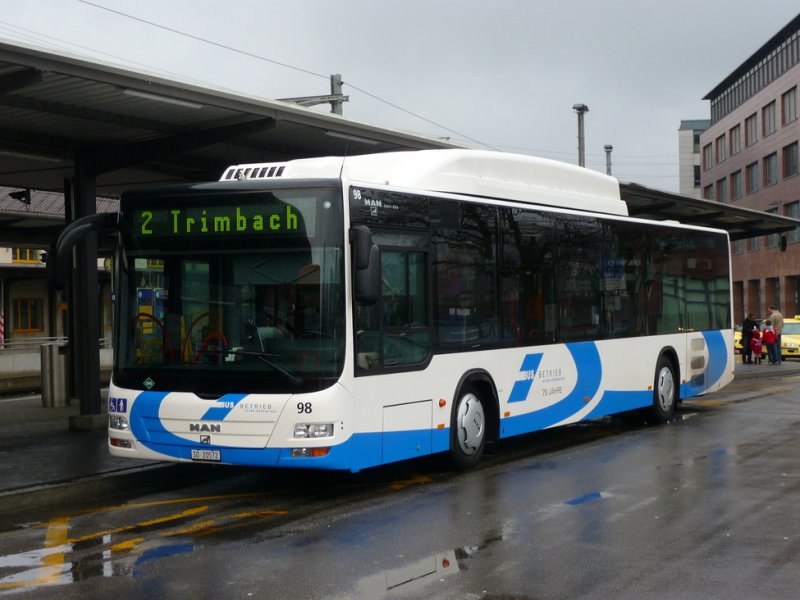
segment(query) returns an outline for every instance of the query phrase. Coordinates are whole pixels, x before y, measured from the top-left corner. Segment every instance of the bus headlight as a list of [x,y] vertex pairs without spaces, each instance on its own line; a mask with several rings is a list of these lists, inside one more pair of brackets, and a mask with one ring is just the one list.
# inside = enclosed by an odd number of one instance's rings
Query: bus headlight
[[111,415],[109,418],[109,428],[116,430],[125,431],[129,429],[129,424],[127,418],[123,416],[115,415]]
[[333,437],[333,423],[327,423],[323,424],[295,424],[293,437],[296,439],[319,438]]

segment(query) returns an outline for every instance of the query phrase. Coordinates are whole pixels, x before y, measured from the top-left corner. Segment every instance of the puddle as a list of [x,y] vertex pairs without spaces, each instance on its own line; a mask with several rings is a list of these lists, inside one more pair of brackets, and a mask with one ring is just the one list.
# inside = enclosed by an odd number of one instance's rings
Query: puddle
[[504,540],[503,535],[492,535],[476,545],[468,545],[427,556],[423,559],[404,562],[405,557],[399,557],[400,564],[396,568],[384,570],[378,573],[362,578],[357,585],[357,597],[380,598],[396,591],[404,596],[410,594],[414,596],[425,597],[424,592],[429,586],[446,581],[446,579],[469,569],[469,563],[491,546]]

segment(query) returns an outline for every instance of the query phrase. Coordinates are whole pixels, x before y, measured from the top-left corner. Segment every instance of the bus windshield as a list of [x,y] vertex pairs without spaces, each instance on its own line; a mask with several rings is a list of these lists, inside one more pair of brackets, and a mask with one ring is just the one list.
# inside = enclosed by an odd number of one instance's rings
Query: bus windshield
[[126,388],[193,392],[212,396],[228,393],[284,393],[319,390],[332,384],[341,372],[344,357],[343,228],[340,191],[330,188],[231,191],[225,195],[218,186],[213,192],[174,198],[142,194],[122,199],[122,234],[118,257],[116,306],[118,321],[115,345],[115,384]]

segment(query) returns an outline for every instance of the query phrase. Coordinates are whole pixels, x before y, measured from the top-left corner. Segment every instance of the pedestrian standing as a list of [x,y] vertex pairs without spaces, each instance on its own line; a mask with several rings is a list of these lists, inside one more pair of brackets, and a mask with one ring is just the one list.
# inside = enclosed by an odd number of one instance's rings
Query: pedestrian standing
[[754,364],[760,364],[762,355],[762,342],[761,335],[757,327],[753,329],[752,334],[750,340],[750,344],[752,355],[752,359]]
[[781,364],[782,352],[781,337],[784,324],[784,316],[773,306],[769,306],[768,309],[770,312],[769,318],[772,324],[776,336],[777,358],[776,364]]
[[780,353],[776,351],[776,343],[777,337],[770,319],[765,321],[765,326],[763,334],[763,341],[767,348],[769,364],[774,365],[779,364],[776,355]]

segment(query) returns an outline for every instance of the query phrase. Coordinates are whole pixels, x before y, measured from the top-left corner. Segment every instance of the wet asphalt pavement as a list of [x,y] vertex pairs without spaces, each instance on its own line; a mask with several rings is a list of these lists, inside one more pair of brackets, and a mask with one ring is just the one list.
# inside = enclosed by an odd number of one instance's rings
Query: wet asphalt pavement
[[93,503],[73,513],[51,512],[40,522],[6,531],[0,539],[0,591],[27,598],[163,597],[168,598],[530,598],[795,598],[800,597],[800,520],[794,517],[800,496],[800,373],[740,380],[719,393],[687,403],[673,423],[660,427],[623,426],[612,420],[588,427],[588,437],[578,428],[563,432],[574,440],[561,446],[542,442],[558,436],[550,431],[508,445],[495,460],[470,473],[449,473],[423,461],[352,477],[296,473],[293,480],[272,478],[269,471],[240,471],[236,476],[159,494],[131,494],[126,502],[111,507]]

